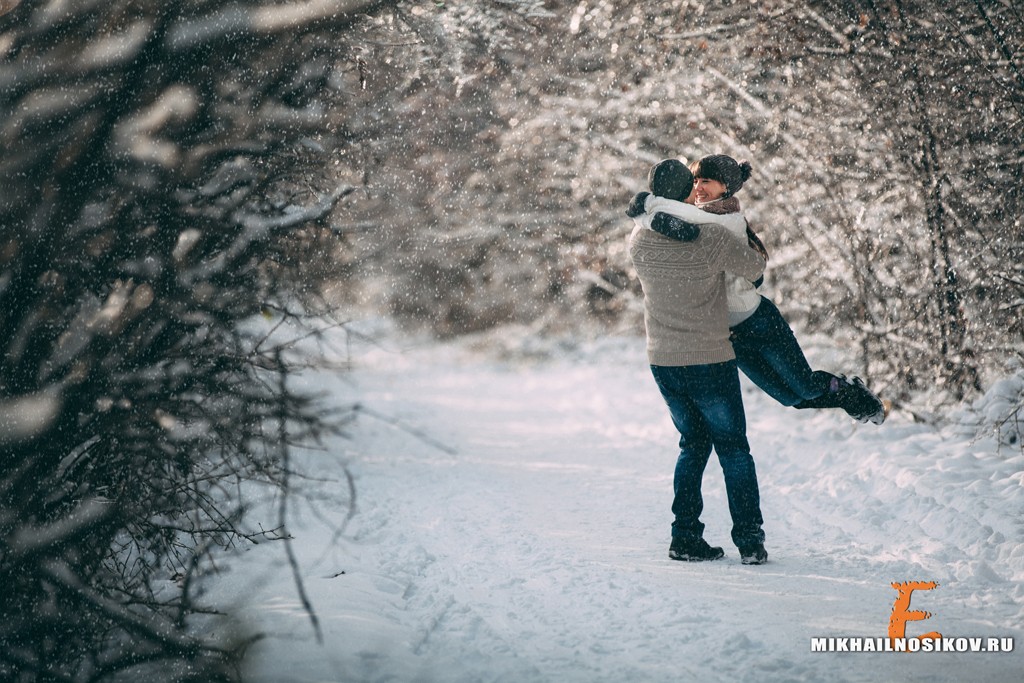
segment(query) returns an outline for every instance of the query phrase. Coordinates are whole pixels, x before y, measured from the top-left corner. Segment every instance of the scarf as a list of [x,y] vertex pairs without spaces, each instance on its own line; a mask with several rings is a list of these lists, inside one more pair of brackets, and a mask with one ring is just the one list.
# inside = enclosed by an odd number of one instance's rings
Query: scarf
[[709,213],[721,215],[741,212],[740,201],[734,196],[721,198],[705,203],[696,203],[695,206],[700,209]]

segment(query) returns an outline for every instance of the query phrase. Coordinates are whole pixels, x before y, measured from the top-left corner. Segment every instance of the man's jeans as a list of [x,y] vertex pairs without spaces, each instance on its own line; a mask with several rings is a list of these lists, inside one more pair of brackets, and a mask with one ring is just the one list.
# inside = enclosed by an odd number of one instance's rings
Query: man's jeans
[[732,523],[732,540],[739,548],[764,542],[756,472],[745,433],[746,426],[736,362],[729,361],[724,363],[679,367],[651,366],[655,380],[668,406],[674,423],[680,434],[680,454],[675,467],[672,536],[685,543],[702,538],[704,525],[699,519],[703,509],[701,482],[712,448],[716,451],[723,471]]
[[761,389],[784,406],[794,406],[803,401],[819,397],[828,390],[830,380],[836,376],[823,371],[812,371],[789,325],[773,303],[763,296],[758,308],[750,317],[731,328],[731,340],[739,369]]

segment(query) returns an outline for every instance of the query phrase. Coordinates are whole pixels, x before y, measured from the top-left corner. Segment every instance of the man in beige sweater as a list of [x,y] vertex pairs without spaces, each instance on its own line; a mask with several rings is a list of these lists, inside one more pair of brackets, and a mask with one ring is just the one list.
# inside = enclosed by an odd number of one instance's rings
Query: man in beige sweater
[[[672,536],[669,555],[673,559],[687,561],[715,560],[724,556],[723,548],[710,546],[703,538],[701,481],[713,446],[723,470],[732,522],[732,538],[745,565],[767,562],[756,472],[746,436],[745,418],[735,357],[731,343],[726,298],[726,271],[755,281],[765,269],[764,257],[720,225],[701,224],[697,238],[689,243],[670,239],[638,224],[630,237],[630,254],[644,292],[648,356],[656,383],[669,408],[674,423],[680,434],[680,453],[675,467]],[[671,159],[652,168],[650,182],[653,192],[662,173],[677,182],[680,174],[692,184],[692,176],[683,163]],[[673,193],[687,197],[690,188],[672,187]]]

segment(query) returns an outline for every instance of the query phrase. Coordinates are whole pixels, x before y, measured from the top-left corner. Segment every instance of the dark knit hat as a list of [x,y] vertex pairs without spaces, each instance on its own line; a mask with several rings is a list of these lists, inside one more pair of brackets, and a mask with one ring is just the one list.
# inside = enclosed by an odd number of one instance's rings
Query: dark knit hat
[[705,156],[693,163],[690,168],[694,177],[715,180],[722,183],[726,188],[726,197],[732,196],[739,191],[745,182],[752,174],[751,164],[747,161],[738,162],[727,155],[718,154]]
[[693,187],[693,175],[684,163],[677,159],[667,159],[659,162],[651,168],[648,177],[649,189],[653,195],[679,201],[685,200],[689,195]]

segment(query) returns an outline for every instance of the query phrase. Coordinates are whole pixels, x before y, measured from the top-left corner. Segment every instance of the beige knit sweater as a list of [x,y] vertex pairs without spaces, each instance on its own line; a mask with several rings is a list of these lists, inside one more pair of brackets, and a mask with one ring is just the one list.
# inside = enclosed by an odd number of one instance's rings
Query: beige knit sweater
[[686,366],[725,362],[735,357],[729,338],[729,323],[726,299],[725,273],[729,272],[753,281],[764,271],[765,261],[759,254],[719,225],[703,224],[699,238],[692,242],[681,242],[667,238],[647,228],[636,226],[630,238],[630,255],[644,291],[648,357],[653,366]]

